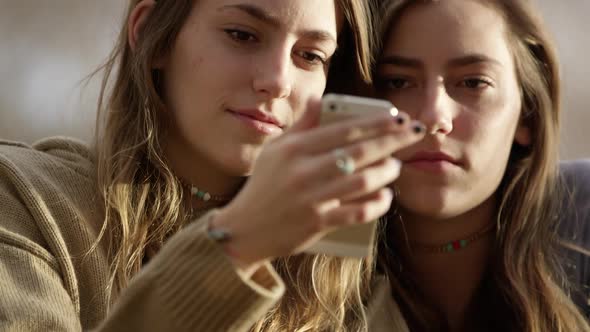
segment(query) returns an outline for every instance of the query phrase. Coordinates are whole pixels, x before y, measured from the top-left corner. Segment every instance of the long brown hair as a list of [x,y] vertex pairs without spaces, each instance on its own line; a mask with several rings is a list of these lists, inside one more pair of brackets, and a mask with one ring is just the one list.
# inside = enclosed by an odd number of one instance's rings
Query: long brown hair
[[[159,74],[151,68],[153,60],[169,52],[192,8],[195,0],[158,0],[146,23],[135,50],[131,50],[127,40],[128,30],[125,22],[115,47],[103,67],[104,75],[98,108],[96,144],[97,148],[99,185],[105,204],[105,219],[99,238],[109,239],[111,270],[110,293],[114,297],[140,269],[146,248],[159,248],[168,235],[183,227],[188,218],[183,208],[183,190],[166,161],[161,144],[166,128],[164,105],[159,93]],[[362,315],[361,284],[369,279],[365,262],[358,260],[342,260],[320,256],[302,256],[280,260],[276,265],[287,284],[287,294],[282,301],[256,328],[272,331],[281,330],[295,331],[344,330],[347,325],[355,330],[366,323]],[[355,88],[356,79],[369,83],[372,63],[373,34],[369,23],[371,11],[368,2],[363,0],[336,0],[345,22],[339,37],[339,48],[332,61],[327,84],[327,91],[348,92]],[[126,21],[139,0],[129,0]]]
[[[501,330],[535,332],[552,331],[590,331],[585,318],[569,297],[569,290],[566,276],[559,262],[561,250],[557,232],[557,210],[562,199],[562,192],[557,168],[560,113],[560,80],[555,49],[538,13],[527,0],[478,0],[501,14],[507,24],[507,38],[516,66],[522,100],[521,121],[531,129],[532,143],[528,148],[514,144],[504,178],[497,192],[500,201],[496,219],[497,227],[495,255],[491,263],[488,278],[480,290],[480,298],[488,303],[486,314],[502,324]],[[381,240],[380,254],[388,272],[397,301],[404,307],[405,319],[413,329],[421,331],[425,330],[446,329],[446,324],[437,311],[419,298],[411,284],[397,268],[402,262],[393,255],[385,253],[388,248],[386,239]],[[381,9],[382,17],[380,24],[381,37],[385,38],[394,27],[396,21],[408,7],[429,2],[410,0],[392,0],[383,2]]]

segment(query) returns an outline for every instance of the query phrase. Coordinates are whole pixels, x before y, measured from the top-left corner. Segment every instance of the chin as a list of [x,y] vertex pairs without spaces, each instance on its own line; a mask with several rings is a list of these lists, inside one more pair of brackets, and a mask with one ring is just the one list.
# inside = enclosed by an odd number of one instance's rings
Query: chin
[[435,208],[427,206],[408,206],[401,203],[400,205],[403,211],[410,213],[412,215],[432,220],[447,220],[452,219],[461,215],[466,212],[462,209],[455,208],[448,206],[441,208]]
[[228,155],[223,161],[222,167],[225,169],[226,173],[230,174],[233,176],[249,176],[253,171],[255,163],[259,155],[260,150],[256,149],[252,150],[248,149],[246,150],[238,151],[235,153]]
[[428,218],[439,219],[446,219],[455,217],[465,212],[458,205],[456,200],[457,194],[453,195],[449,190],[426,188],[424,190],[420,190],[420,188],[415,188],[404,190],[400,188],[397,203],[402,209],[411,213],[412,214]]
[[239,177],[251,175],[253,168],[253,161],[249,160],[246,160],[238,158],[230,158],[232,159],[225,160],[221,166],[224,170],[224,172],[230,176],[234,177],[239,176]]
[[398,203],[402,210],[421,217],[432,219],[444,219],[451,218],[458,215],[451,207],[440,202],[436,202],[430,201],[426,198],[419,201],[411,199],[400,197]]

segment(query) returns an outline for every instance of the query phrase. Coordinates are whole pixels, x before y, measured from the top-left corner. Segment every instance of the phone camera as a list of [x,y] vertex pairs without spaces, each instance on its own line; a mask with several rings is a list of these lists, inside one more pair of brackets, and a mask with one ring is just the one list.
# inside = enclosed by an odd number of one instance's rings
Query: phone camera
[[329,106],[329,110],[333,112],[337,110],[337,105],[335,104],[330,104]]

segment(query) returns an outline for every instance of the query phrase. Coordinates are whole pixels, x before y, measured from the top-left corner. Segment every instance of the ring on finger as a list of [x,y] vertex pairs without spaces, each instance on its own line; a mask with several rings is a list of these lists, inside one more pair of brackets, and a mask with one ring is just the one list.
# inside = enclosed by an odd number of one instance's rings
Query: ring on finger
[[332,153],[336,159],[335,164],[339,171],[345,175],[349,175],[355,172],[356,168],[355,162],[353,158],[347,152],[342,149],[335,149]]

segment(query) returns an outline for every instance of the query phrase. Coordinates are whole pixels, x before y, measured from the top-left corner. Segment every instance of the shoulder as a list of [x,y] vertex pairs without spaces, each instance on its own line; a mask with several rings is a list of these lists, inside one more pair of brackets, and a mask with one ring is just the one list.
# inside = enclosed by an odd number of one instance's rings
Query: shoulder
[[587,300],[590,296],[590,188],[590,159],[580,159],[582,160],[562,161],[559,166],[563,189],[561,208],[558,212],[559,220],[559,234],[565,250],[562,260],[565,270],[568,274],[573,287],[571,295],[574,301],[586,315],[590,317],[590,307]]
[[82,142],[67,138],[49,138],[30,145],[14,142],[0,140],[0,223],[1,238],[28,240],[43,246],[50,241],[47,237],[51,234],[56,235],[60,234],[85,232],[89,222],[95,223],[101,206],[97,204],[96,169],[92,150]]
[[94,169],[94,156],[91,149],[83,142],[70,138],[58,137],[44,139],[32,145],[28,145],[23,143],[0,140],[0,167],[5,168],[18,168],[19,171],[33,173],[29,175],[43,173],[59,171],[57,172],[69,171],[78,173],[81,176],[91,177]]
[[[35,278],[49,278],[55,275],[68,293],[80,314],[82,320],[94,319],[103,314],[99,309],[106,303],[103,293],[109,270],[107,252],[102,244],[93,250],[104,219],[103,204],[98,191],[95,161],[91,148],[78,140],[63,138],[49,138],[31,145],[16,142],[0,141],[0,248],[6,251],[17,252],[22,261],[17,264],[0,257],[0,264],[5,264],[5,270],[14,275],[31,275]],[[29,264],[27,260],[45,263],[35,265]]]
[[561,162],[559,167],[563,185],[563,189],[561,209],[559,212],[561,221],[562,235],[566,235],[567,239],[575,240],[576,244],[585,247],[590,248],[590,233],[589,229],[590,223],[590,159],[584,159],[580,160],[568,161]]
[[580,160],[562,161],[560,164],[560,172],[566,184],[570,189],[574,189],[579,192],[586,194],[590,193],[590,159],[578,159]]

